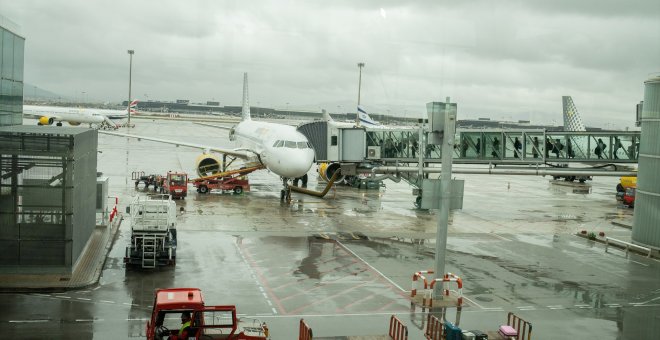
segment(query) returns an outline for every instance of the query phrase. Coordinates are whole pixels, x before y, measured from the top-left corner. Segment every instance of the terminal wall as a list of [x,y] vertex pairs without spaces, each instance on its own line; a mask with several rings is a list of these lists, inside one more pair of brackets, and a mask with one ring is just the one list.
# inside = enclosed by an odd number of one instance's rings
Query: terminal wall
[[71,273],[95,227],[97,131],[91,129],[37,126],[0,127],[0,272],[48,272]]
[[655,77],[645,82],[645,91],[641,125],[641,139],[639,157],[638,177],[635,204],[634,221],[632,233],[632,240],[637,243],[660,249],[660,178],[657,173],[660,168],[660,145],[658,141],[660,137],[660,77]]

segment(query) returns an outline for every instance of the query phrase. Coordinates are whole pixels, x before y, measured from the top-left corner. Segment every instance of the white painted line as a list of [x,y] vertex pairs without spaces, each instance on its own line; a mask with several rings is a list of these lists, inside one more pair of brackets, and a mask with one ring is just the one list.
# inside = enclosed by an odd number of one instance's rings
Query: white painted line
[[573,306],[577,307],[591,307],[590,305],[580,304],[577,304]]
[[86,290],[82,290],[84,291],[79,291],[77,292],[83,294],[90,293],[90,291]]
[[481,309],[490,310],[501,310],[504,308],[500,307],[484,307]]
[[551,308],[555,307],[556,308],[563,308],[563,306],[561,305],[549,305],[545,307]]
[[122,303],[123,305],[132,306],[136,306],[136,307],[140,305],[136,304],[128,303]]
[[259,286],[259,289],[263,294],[264,290],[262,286]]
[[76,298],[79,300],[87,301],[91,301],[91,299],[89,298]]
[[262,292],[262,294],[264,297],[264,298],[268,299],[268,297],[266,293],[264,292]]
[[513,240],[506,238],[495,233],[490,233],[494,236],[503,240],[512,242]]
[[51,295],[38,293],[34,293],[30,295],[38,296],[47,297],[51,297]]
[[518,306],[520,307],[515,307],[520,309],[527,308],[534,308],[534,306]]
[[59,296],[56,298],[71,299],[71,297],[67,296]]
[[77,319],[74,321],[79,322],[92,322],[103,321],[103,319]]
[[98,286],[94,288],[93,289],[93,290],[97,290],[101,288],[103,286]]
[[608,307],[613,308],[621,307],[621,305],[619,304],[603,304]]
[[117,302],[106,300],[100,300],[100,302],[105,303],[109,303],[113,304]]
[[534,307],[530,308],[520,308],[521,311],[531,311],[536,310],[536,308],[532,308]]
[[270,300],[267,300],[267,303],[270,304],[268,305],[272,307],[272,304]]
[[404,289],[395,283],[381,272],[372,266],[366,261],[360,257],[355,253],[344,245],[339,241],[337,239],[337,244],[341,246],[343,248],[361,261],[367,266],[383,277],[385,279],[391,284],[402,292],[407,292]]
[[463,298],[469,302],[482,309],[484,309],[484,307],[472,300],[467,297],[468,296],[463,295]]
[[277,310],[274,308],[272,308],[272,310],[273,314],[277,314]]
[[126,321],[145,321],[150,320],[149,318],[127,318]]
[[643,266],[648,267],[649,267],[649,265],[644,263],[639,262],[634,260],[630,260],[630,261]]
[[42,319],[38,319],[36,320],[9,320],[9,323],[41,323],[48,322],[51,320]]

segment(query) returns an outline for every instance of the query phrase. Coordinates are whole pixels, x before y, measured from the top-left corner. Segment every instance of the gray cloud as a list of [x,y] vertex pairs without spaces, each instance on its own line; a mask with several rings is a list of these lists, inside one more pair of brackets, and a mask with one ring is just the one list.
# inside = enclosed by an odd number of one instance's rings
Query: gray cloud
[[127,96],[128,60],[127,49],[135,49],[133,87],[136,98],[169,100],[184,98],[200,101],[214,99],[228,105],[239,105],[243,71],[250,72],[251,101],[254,105],[313,109],[352,110],[357,96],[357,62],[367,62],[363,75],[362,102],[372,111],[423,116],[424,103],[450,96],[459,102],[459,115],[561,121],[561,95],[572,95],[587,123],[600,126],[614,120],[619,125],[632,125],[634,104],[642,99],[643,81],[660,68],[660,3],[652,0],[616,1],[460,1],[338,1],[328,2],[296,1],[126,1],[101,2],[83,1],[22,1],[0,0],[3,15],[20,25],[26,38],[25,75],[27,82],[74,98],[84,90],[90,99],[120,101]]

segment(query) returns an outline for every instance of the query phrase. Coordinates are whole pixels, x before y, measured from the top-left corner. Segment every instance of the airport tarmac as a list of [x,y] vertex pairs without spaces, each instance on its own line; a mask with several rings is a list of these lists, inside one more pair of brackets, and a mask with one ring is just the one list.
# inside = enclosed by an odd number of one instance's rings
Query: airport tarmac
[[[265,170],[249,175],[252,191],[244,194],[197,194],[192,186],[186,199],[176,203],[183,210],[178,221],[178,247],[176,267],[153,270],[125,269],[122,259],[130,237],[129,223],[123,223],[104,266],[99,283],[91,288],[53,293],[2,294],[0,328],[8,338],[66,338],[93,339],[144,338],[156,288],[177,287],[200,287],[207,304],[236,304],[239,315],[259,318],[269,324],[272,339],[296,339],[299,319],[304,318],[313,329],[315,337],[386,334],[390,315],[395,314],[408,326],[410,339],[423,339],[425,312],[419,307],[411,307],[409,295],[415,271],[434,269],[434,245],[437,217],[434,212],[415,210],[411,188],[405,183],[384,182],[387,187],[370,191],[338,186],[322,199],[294,193],[290,206],[279,203],[280,179]],[[604,245],[575,236],[579,230],[601,231],[624,238],[630,236],[630,230],[613,225],[612,220],[632,222],[632,210],[619,206],[613,197],[617,178],[595,178],[588,189],[550,183],[549,178],[526,176],[455,175],[466,182],[463,210],[451,212],[446,270],[462,277],[465,303],[459,314],[455,308],[447,311],[448,319],[467,329],[494,330],[505,321],[510,311],[533,324],[533,339],[579,338],[618,339],[650,339],[660,334],[660,261],[614,250],[605,254]],[[100,134],[98,170],[110,178],[110,195],[120,197],[120,211],[136,192],[131,176],[132,171],[163,174],[169,170],[183,170],[193,175],[197,150]],[[230,147],[226,131],[185,122],[136,119],[132,133]],[[309,187],[320,186],[312,174]]]

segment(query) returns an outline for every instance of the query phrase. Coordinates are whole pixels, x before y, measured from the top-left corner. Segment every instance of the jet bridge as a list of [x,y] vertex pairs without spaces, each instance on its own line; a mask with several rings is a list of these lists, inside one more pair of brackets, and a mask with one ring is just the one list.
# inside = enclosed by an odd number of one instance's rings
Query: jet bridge
[[[552,131],[541,129],[458,129],[454,137],[453,164],[487,165],[491,168],[513,166],[542,169],[539,173],[583,181],[594,173],[593,168],[604,168],[597,174],[621,176],[621,172],[606,172],[605,170],[630,170],[632,165],[636,164],[639,156],[640,132],[606,131]],[[438,172],[442,157],[440,146],[428,143],[429,129],[425,126],[395,129],[358,127],[323,121],[318,121],[300,125],[297,129],[306,136],[314,147],[317,163],[328,163],[319,171],[327,171],[321,177],[329,178],[340,168],[343,176],[356,176],[362,174],[367,177],[376,178],[374,168],[380,173],[394,173],[414,186],[413,194],[418,195],[429,173]],[[454,173],[460,173],[462,169],[454,169]],[[391,172],[379,170],[396,169]],[[580,169],[569,165],[579,165]],[[507,173],[499,169],[498,173]]]

